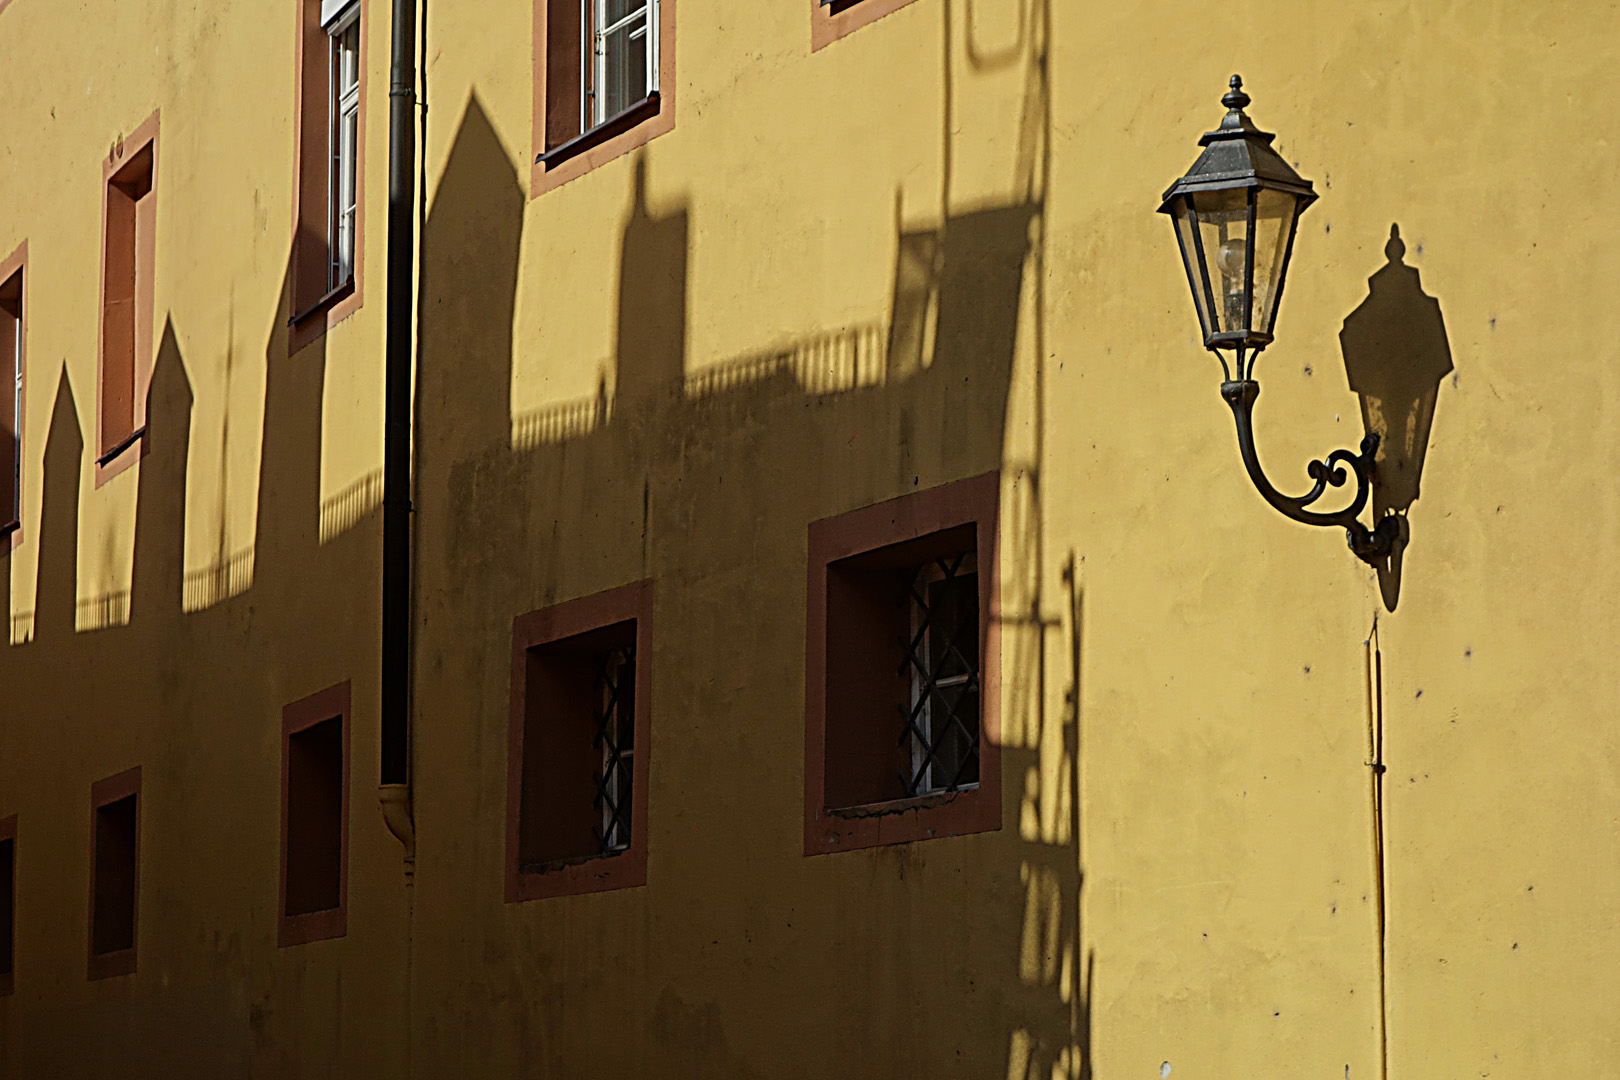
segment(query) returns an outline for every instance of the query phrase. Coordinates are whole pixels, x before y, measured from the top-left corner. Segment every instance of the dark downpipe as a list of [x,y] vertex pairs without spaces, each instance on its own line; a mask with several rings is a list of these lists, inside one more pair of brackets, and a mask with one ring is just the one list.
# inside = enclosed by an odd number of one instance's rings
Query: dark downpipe
[[382,541],[380,803],[387,826],[405,846],[408,875],[414,869],[414,831],[410,785],[411,492],[414,283],[415,170],[415,68],[416,0],[392,0],[392,45],[389,134],[389,181],[386,304],[384,484]]

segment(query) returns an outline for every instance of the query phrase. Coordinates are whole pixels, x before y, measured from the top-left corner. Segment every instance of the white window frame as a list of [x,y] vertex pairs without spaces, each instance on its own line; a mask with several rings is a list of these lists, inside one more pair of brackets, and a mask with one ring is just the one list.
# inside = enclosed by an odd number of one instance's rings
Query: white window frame
[[0,517],[0,527],[12,522],[20,526],[21,508],[22,457],[23,395],[23,349],[26,312],[23,305],[23,292],[26,282],[22,279],[27,270],[18,270],[19,292],[12,347],[13,401],[12,439],[13,467],[11,503]]
[[[327,37],[328,89],[329,108],[327,170],[328,214],[328,290],[335,289],[354,278],[357,225],[358,187],[360,49],[358,29],[354,34],[352,82],[344,83],[344,39],[358,26],[360,15],[359,0],[322,0],[322,26]],[[353,137],[345,141],[345,133],[352,125]]]
[[[660,0],[643,0],[641,5],[610,25],[606,25],[609,0],[580,0],[581,10],[582,43],[580,73],[581,133],[588,132],[612,119],[617,113],[608,113],[605,88],[608,84],[607,37],[622,32],[639,18],[645,18],[640,34],[645,52],[647,83],[643,94],[627,103],[623,112],[659,91],[659,68]],[[630,32],[629,37],[635,41],[638,33]]]
[[24,282],[19,282],[19,299],[12,356],[14,383],[12,434],[14,471],[12,490],[12,506],[8,508],[9,518],[20,525],[21,509],[22,452],[22,433],[24,400],[23,395],[24,382],[22,365],[25,313],[20,293]]

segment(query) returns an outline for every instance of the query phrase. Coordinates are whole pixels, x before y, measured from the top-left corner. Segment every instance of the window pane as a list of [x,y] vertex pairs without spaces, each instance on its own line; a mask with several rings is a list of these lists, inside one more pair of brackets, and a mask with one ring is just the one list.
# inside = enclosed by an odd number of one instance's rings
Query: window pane
[[977,759],[971,753],[978,740],[978,691],[975,684],[961,683],[956,685],[936,688],[930,702],[931,736],[937,748],[934,753],[930,790],[938,791],[976,784],[979,778]]
[[328,238],[330,257],[329,289],[337,286],[353,277],[358,135],[359,71],[359,22],[353,21],[332,36],[331,114],[333,119],[331,164],[329,178],[330,230]]
[[340,95],[358,86],[359,23],[355,22],[339,34],[336,39],[339,56],[337,86]]
[[1290,194],[1270,189],[1262,189],[1257,196],[1256,245],[1256,265],[1254,279],[1254,328],[1271,333],[1287,253],[1296,221],[1296,198]]
[[911,683],[911,775],[907,782],[908,795],[920,795],[978,784],[976,750],[978,743],[979,597],[975,555],[971,552],[939,559],[917,568],[910,587],[913,641],[916,651],[907,661]]
[[15,894],[15,842],[12,838],[0,841],[0,975],[12,974],[14,947],[13,942]]
[[17,520],[19,511],[20,467],[20,420],[23,410],[20,358],[22,353],[22,274],[20,270],[0,285],[0,530]]
[[631,816],[633,793],[634,711],[635,663],[633,649],[622,649],[600,656],[598,736],[601,758],[600,789],[597,796],[601,811],[600,850],[604,854],[628,848],[631,838]]
[[646,0],[606,0],[606,15],[604,26],[610,27],[630,14],[644,11],[647,5]]
[[640,15],[605,36],[605,81],[602,120],[610,118],[644,98],[647,93],[647,64],[646,19],[644,10]]
[[1247,261],[1247,193],[1244,188],[1200,193],[1193,196],[1209,283],[1214,293],[1216,330],[1223,333],[1246,329],[1243,306],[1245,270]]
[[349,110],[342,117],[340,134],[339,177],[337,199],[339,213],[336,261],[339,269],[337,285],[352,274],[354,254],[358,117],[357,110]]
[[1178,200],[1174,210],[1174,218],[1179,241],[1202,331],[1205,336],[1215,331],[1212,325],[1205,285],[1202,275],[1205,268],[1198,258],[1194,231],[1196,227],[1195,217],[1189,205],[1191,196]]
[[343,745],[343,717],[335,716],[288,736],[286,751],[287,784],[286,805],[286,866],[284,915],[300,915],[337,908],[342,901],[344,756]]
[[137,797],[131,795],[96,809],[95,815],[94,888],[91,921],[92,953],[100,955],[132,948],[135,943],[135,919],[137,819]]
[[976,668],[978,607],[977,600],[977,574],[960,572],[956,577],[931,583],[929,587],[929,603],[930,631],[929,654],[936,679],[949,679],[970,675]]

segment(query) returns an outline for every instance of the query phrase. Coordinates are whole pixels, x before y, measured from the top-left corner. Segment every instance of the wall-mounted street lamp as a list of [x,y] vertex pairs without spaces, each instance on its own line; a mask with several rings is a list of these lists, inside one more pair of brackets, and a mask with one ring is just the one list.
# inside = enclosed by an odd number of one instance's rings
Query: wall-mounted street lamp
[[[1255,358],[1270,342],[1299,217],[1316,198],[1311,183],[1298,175],[1271,146],[1274,135],[1260,131],[1242,110],[1251,102],[1235,74],[1221,103],[1229,109],[1218,128],[1201,136],[1203,151],[1190,170],[1165,192],[1159,211],[1171,215],[1207,347],[1220,359],[1226,377],[1220,388],[1236,419],[1240,451],[1251,480],[1268,503],[1293,520],[1307,524],[1345,527],[1351,551],[1373,565],[1389,556],[1400,531],[1398,518],[1387,516],[1370,529],[1359,520],[1375,478],[1376,433],[1367,433],[1358,453],[1341,448],[1307,466],[1314,487],[1298,498],[1282,495],[1263,474],[1254,445],[1251,413],[1260,388],[1252,377]],[[1334,513],[1310,509],[1329,487],[1344,486],[1347,467],[1356,477],[1356,491],[1351,503]],[[1224,352],[1234,353],[1234,365],[1229,365]]]

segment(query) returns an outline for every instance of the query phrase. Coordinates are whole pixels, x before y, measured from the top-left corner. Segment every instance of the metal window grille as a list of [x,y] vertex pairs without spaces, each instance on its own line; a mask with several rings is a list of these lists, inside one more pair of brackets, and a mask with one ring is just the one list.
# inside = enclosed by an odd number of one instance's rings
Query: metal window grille
[[898,673],[911,677],[910,705],[900,709],[905,719],[899,743],[911,742],[911,775],[902,777],[909,797],[975,788],[979,781],[979,701],[980,697],[978,576],[975,553],[967,552],[934,560],[914,569],[907,578],[905,599],[911,610],[911,640],[902,642],[904,657]]
[[580,0],[582,36],[581,91],[581,132],[588,131],[636,105],[658,89],[658,0]]
[[596,740],[600,764],[596,779],[596,803],[601,821],[593,827],[600,853],[607,854],[624,850],[630,846],[633,797],[633,774],[636,664],[634,643],[599,655],[596,680]]
[[352,278],[356,237],[359,81],[359,7],[356,3],[327,27],[330,43],[330,124],[328,186],[329,224],[329,288],[335,288]]

